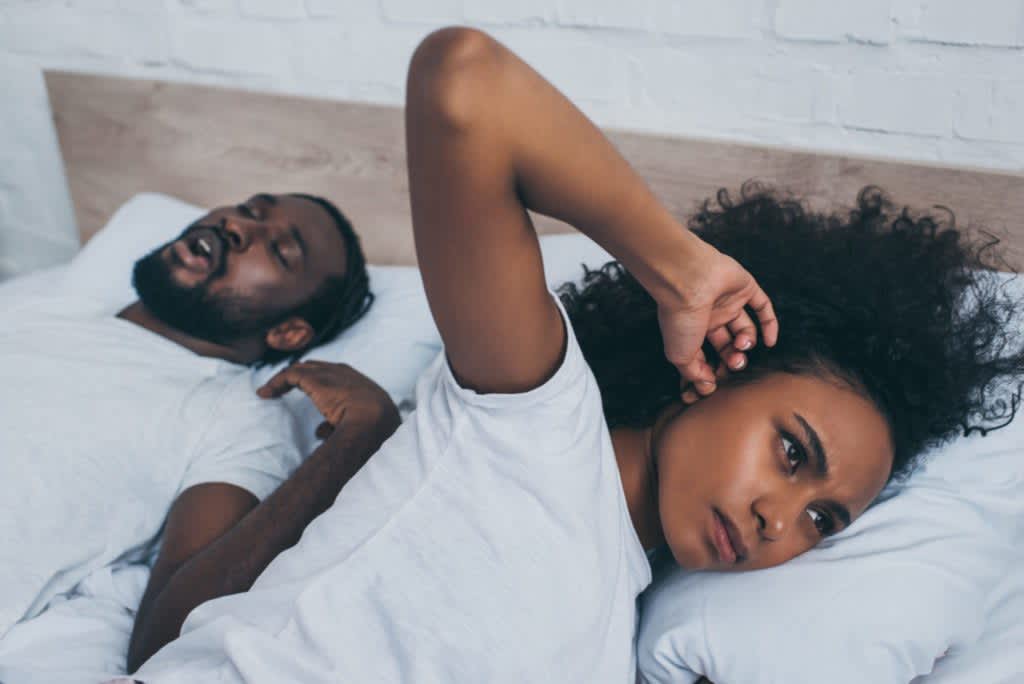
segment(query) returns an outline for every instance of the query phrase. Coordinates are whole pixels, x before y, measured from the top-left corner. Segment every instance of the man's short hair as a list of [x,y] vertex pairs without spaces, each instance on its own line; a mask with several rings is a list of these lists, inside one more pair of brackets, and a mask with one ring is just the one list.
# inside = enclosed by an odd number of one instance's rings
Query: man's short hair
[[308,322],[314,330],[314,338],[306,347],[297,351],[267,350],[259,362],[263,364],[273,364],[286,359],[297,360],[303,353],[316,346],[330,341],[361,318],[369,309],[375,297],[369,290],[369,279],[365,258],[359,239],[347,217],[330,201],[322,197],[300,193],[289,193],[290,196],[302,198],[316,203],[332,217],[343,239],[346,249],[346,260],[344,276],[329,276],[306,302],[288,313],[288,317],[299,317]]

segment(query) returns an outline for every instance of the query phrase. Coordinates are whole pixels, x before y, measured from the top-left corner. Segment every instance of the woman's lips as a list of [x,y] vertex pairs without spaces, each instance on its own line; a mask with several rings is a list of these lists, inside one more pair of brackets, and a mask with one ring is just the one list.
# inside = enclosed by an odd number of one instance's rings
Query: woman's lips
[[713,508],[713,522],[711,539],[720,561],[729,564],[735,564],[743,560],[746,554],[746,549],[743,545],[738,531],[730,520],[718,510]]
[[726,530],[724,522],[716,509],[713,513],[713,521],[711,539],[719,560],[725,563],[734,564],[737,557],[736,551],[733,547]]

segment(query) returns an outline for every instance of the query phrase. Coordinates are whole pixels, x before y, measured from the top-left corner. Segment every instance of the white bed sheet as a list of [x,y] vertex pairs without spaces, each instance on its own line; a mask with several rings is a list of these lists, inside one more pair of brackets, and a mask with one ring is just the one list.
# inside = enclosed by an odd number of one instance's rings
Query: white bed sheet
[[127,564],[100,569],[84,580],[69,594],[56,598],[42,614],[33,619],[15,625],[0,642],[0,681],[4,684],[75,684],[96,683],[125,674],[125,660],[136,609],[149,577],[149,567],[142,564]]

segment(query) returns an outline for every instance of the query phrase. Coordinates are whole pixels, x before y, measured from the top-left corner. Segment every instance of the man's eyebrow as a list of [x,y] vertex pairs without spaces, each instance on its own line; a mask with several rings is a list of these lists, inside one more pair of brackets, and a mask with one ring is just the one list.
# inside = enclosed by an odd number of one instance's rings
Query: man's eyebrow
[[307,245],[301,233],[296,225],[290,223],[289,228],[290,232],[299,249],[302,259],[304,265],[305,263],[308,252]]
[[277,198],[269,193],[258,193],[250,198],[250,201],[260,201],[265,203],[269,205],[277,205]]
[[805,437],[811,448],[812,455],[814,459],[814,471],[819,478],[825,478],[828,474],[828,463],[827,456],[817,433],[809,423],[799,414],[794,412],[794,417],[801,426],[804,432]]

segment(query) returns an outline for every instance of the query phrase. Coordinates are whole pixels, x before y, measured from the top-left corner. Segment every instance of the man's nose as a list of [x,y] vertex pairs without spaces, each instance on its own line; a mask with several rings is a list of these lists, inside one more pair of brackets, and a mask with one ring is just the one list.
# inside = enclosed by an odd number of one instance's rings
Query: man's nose
[[245,251],[254,241],[258,240],[264,230],[261,223],[242,217],[226,217],[223,221],[222,227],[228,239],[229,247],[235,251]]

